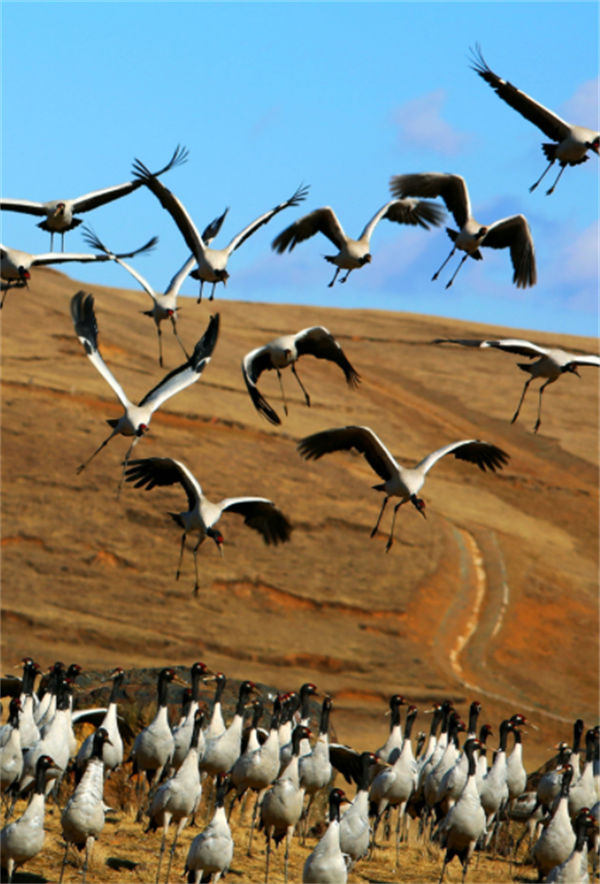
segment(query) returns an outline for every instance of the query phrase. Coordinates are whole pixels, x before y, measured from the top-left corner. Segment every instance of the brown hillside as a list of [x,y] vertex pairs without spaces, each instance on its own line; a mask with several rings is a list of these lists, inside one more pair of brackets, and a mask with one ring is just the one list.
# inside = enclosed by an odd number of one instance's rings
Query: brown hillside
[[[430,344],[434,336],[515,335],[513,330],[400,313],[184,300],[178,328],[188,348],[201,336],[211,311],[221,313],[221,334],[213,360],[198,383],[172,399],[154,415],[150,433],[137,445],[135,456],[171,456],[186,462],[211,498],[251,494],[272,498],[296,526],[290,544],[269,548],[233,514],[218,524],[226,538],[222,560],[210,540],[201,550],[202,587],[194,598],[192,552],[185,554],[180,582],[174,582],[181,533],[166,513],[186,509],[181,488],[138,491],[128,485],[115,497],[126,440],[119,436],[78,476],[75,469],[107,435],[106,419],[121,414],[117,398],[83,355],[69,316],[69,300],[81,285],[54,270],[36,270],[29,290],[10,291],[2,316],[2,665],[5,672],[28,653],[45,665],[59,658],[88,667],[186,665],[200,658],[234,678],[247,677],[288,690],[309,679],[333,696],[336,736],[360,748],[379,746],[386,732],[387,697],[397,691],[419,705],[448,694],[464,704],[477,697],[494,728],[502,716],[520,710],[541,729],[527,734],[528,767],[548,756],[551,743],[570,735],[573,718],[596,721],[598,691],[598,371],[582,369],[583,378],[566,377],[546,390],[541,431],[533,435],[538,385],[532,385],[517,424],[509,423],[526,376],[514,365],[520,357]],[[498,444],[512,456],[507,469],[494,476],[448,457],[435,466],[426,483],[427,522],[409,506],[398,511],[395,545],[384,553],[392,506],[377,537],[369,538],[382,498],[370,488],[378,480],[362,457],[340,452],[313,463],[301,460],[294,446],[305,434],[350,423],[370,425],[401,462],[412,463],[447,442],[475,436]],[[289,370],[283,375],[291,412],[279,428],[268,424],[252,407],[239,370],[243,354],[279,334],[322,323],[336,335],[364,381],[356,393],[348,388],[337,366],[305,357],[298,370],[313,399],[310,410]],[[148,306],[142,293],[86,286],[95,296],[102,354],[130,397],[136,401],[161,378],[153,323],[140,312]],[[596,340],[535,334],[535,341],[595,352]],[[166,324],[163,339],[167,369],[181,363],[181,351]],[[262,377],[261,390],[283,417],[276,375]]]

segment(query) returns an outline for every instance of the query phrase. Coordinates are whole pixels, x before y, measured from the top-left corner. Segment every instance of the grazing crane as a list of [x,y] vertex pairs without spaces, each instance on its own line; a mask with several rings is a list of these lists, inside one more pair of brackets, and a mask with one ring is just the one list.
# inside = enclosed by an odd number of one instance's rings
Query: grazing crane
[[329,795],[329,824],[324,834],[304,863],[302,877],[303,884],[346,884],[348,872],[344,855],[340,845],[340,807],[343,802],[347,802],[345,794],[340,788],[333,788]]
[[284,863],[284,883],[288,882],[288,870],[289,850],[295,827],[301,817],[304,795],[304,789],[300,786],[298,763],[301,739],[310,739],[311,733],[307,727],[299,725],[294,728],[292,736],[293,749],[291,759],[270,789],[265,793],[260,810],[260,827],[264,829],[267,842],[266,851],[265,884],[268,884],[271,848],[271,838],[278,844],[284,837],[286,840]]
[[352,271],[371,262],[370,239],[377,224],[384,219],[399,223],[422,227],[428,230],[430,225],[439,226],[444,218],[444,213],[437,204],[424,201],[397,199],[388,202],[368,221],[358,239],[354,240],[347,236],[332,208],[328,206],[320,208],[299,219],[284,230],[272,241],[272,248],[281,255],[287,250],[291,252],[297,244],[320,232],[328,238],[338,249],[338,255],[324,256],[326,261],[337,266],[334,275],[327,287],[333,287],[341,269],[348,271],[339,281],[345,283]]
[[231,786],[230,778],[226,775],[220,773],[217,778],[216,791],[216,803],[213,816],[208,826],[192,841],[187,856],[184,874],[188,874],[188,880],[196,884],[200,884],[201,880],[210,880],[211,884],[217,884],[222,875],[226,875],[233,856],[234,844],[224,806],[225,797]]
[[302,355],[310,355],[333,362],[341,368],[350,387],[356,388],[360,381],[360,377],[348,360],[339,344],[327,329],[321,326],[305,328],[296,334],[284,335],[273,340],[262,347],[254,349],[245,355],[242,362],[242,371],[248,392],[256,409],[273,424],[281,424],[281,419],[259,391],[256,385],[261,374],[267,370],[276,370],[282,395],[284,411],[287,417],[288,410],[282,383],[281,370],[289,365],[303,393],[308,407],[311,403],[309,395],[297,374],[295,363]]
[[148,431],[152,414],[169,398],[198,380],[204,369],[208,364],[217,341],[219,329],[219,313],[212,317],[202,338],[197,342],[192,355],[185,363],[165,376],[161,381],[146,394],[137,406],[130,402],[125,393],[106,365],[98,349],[98,331],[94,307],[94,297],[79,290],[71,299],[71,313],[75,331],[91,363],[113,389],[124,408],[124,413],[120,418],[106,420],[113,429],[111,433],[92,454],[89,458],[77,468],[79,474],[111,439],[120,434],[134,438],[124,458],[124,473],[132,450],[140,438]]
[[193,549],[195,572],[194,594],[198,593],[199,583],[197,556],[199,548],[207,536],[212,539],[222,554],[221,545],[225,542],[222,534],[214,528],[223,512],[234,512],[243,516],[246,525],[260,533],[266,544],[276,544],[289,540],[292,528],[287,519],[269,499],[255,497],[244,497],[226,498],[215,504],[204,496],[197,480],[184,464],[171,458],[146,458],[132,461],[125,473],[126,481],[135,483],[136,488],[146,487],[148,491],[157,486],[181,484],[187,495],[189,509],[182,513],[168,513],[183,530],[176,580],[180,577],[183,554],[188,533],[193,532],[198,533],[198,540]]
[[[4,198],[0,199],[0,209],[42,216],[47,218],[36,226],[50,232],[50,249],[52,252],[54,233],[61,233],[61,248],[64,250],[64,233],[82,223],[82,219],[74,218],[76,213],[90,210],[122,197],[138,189],[143,182],[135,180],[94,191],[72,199],[39,202]],[[153,174],[158,176],[185,162],[189,152],[178,145],[169,161],[164,167]]]
[[531,193],[538,185],[555,162],[559,162],[560,170],[558,175],[550,189],[546,191],[547,196],[552,193],[567,165],[575,166],[588,160],[587,151],[591,150],[598,155],[600,151],[600,133],[584,127],[571,125],[510,83],[496,75],[485,61],[478,45],[473,53],[472,69],[489,84],[499,97],[548,136],[553,142],[542,144],[542,149],[546,157],[550,162],[542,174],[529,189]]
[[464,346],[482,348],[492,348],[528,357],[531,360],[538,358],[535,362],[517,364],[520,369],[531,375],[525,382],[517,408],[511,420],[513,424],[517,419],[529,385],[533,380],[538,378],[546,380],[539,388],[538,411],[534,432],[536,433],[541,423],[542,396],[546,387],[557,380],[565,373],[571,373],[580,377],[577,366],[592,365],[600,367],[600,356],[595,354],[573,354],[558,348],[546,348],[523,339],[498,339],[494,340],[437,338],[432,343],[455,343]]
[[107,730],[101,727],[95,731],[91,756],[88,761],[83,775],[61,816],[62,835],[65,841],[65,850],[58,884],[62,882],[69,844],[73,844],[81,850],[85,847],[85,857],[82,873],[82,884],[85,884],[86,875],[95,839],[99,836],[104,826],[105,816],[105,807],[103,799],[104,775],[104,766],[102,758],[104,744],[111,742]]
[[38,854],[43,847],[45,835],[44,828],[45,796],[46,776],[53,770],[54,762],[49,755],[41,755],[37,760],[35,770],[34,789],[32,797],[23,815],[11,823],[7,824],[0,832],[0,855],[2,862],[8,873],[8,884],[12,881],[14,870]]
[[458,272],[468,257],[482,261],[481,246],[497,249],[509,248],[514,272],[513,281],[518,288],[533,286],[537,280],[534,245],[527,219],[520,214],[507,217],[485,227],[472,217],[469,196],[465,180],[459,175],[432,172],[392,176],[390,183],[392,193],[397,196],[419,196],[442,197],[458,226],[459,232],[447,227],[446,232],[454,244],[451,252],[431,279],[436,279],[443,268],[458,249],[465,253],[445,289],[451,286]]
[[199,766],[199,754],[198,747],[204,716],[203,711],[195,710],[191,737],[185,757],[175,773],[159,787],[152,797],[148,813],[150,819],[147,831],[154,831],[162,825],[163,831],[155,882],[158,884],[168,828],[172,819],[177,825],[171,848],[166,878],[167,882],[178,836],[185,827],[190,816],[194,814],[200,801],[202,790]]
[[[2,287],[4,294],[0,303],[2,309],[9,287],[28,287],[28,281],[31,277],[30,271],[32,267],[69,262],[78,262],[83,263],[108,261],[110,256],[103,254],[51,252],[38,254],[33,254],[4,246],[0,244],[0,277],[4,280]],[[153,237],[149,241],[139,248],[127,253],[121,253],[115,258],[128,258],[152,250],[158,241],[158,237]]]
[[[190,215],[179,199],[155,177],[140,160],[136,159],[133,166],[133,175],[151,190],[163,206],[171,215],[182,235],[188,247],[195,257],[198,265],[197,270],[190,275],[200,280],[200,289],[197,301],[201,301],[204,283],[208,282],[213,283],[209,300],[213,299],[217,282],[221,282],[226,285],[229,274],[226,268],[229,257],[244,242],[263,225],[267,223],[279,212],[289,207],[296,206],[306,198],[308,187],[300,186],[290,198],[259,216],[236,235],[225,248],[219,249],[210,248],[195,226]],[[209,226],[212,236],[216,235],[213,231],[219,229],[228,210]]]
[[92,247],[104,252],[108,258],[121,266],[133,276],[150,297],[153,305],[151,310],[143,311],[144,315],[152,318],[156,328],[159,352],[159,366],[163,368],[162,339],[161,323],[165,320],[169,320],[174,334],[187,360],[189,356],[179,336],[177,329],[177,297],[185,279],[196,262],[193,256],[188,258],[172,278],[163,294],[155,291],[141,274],[130,265],[126,263],[118,256],[107,248],[91,229],[86,227],[83,231],[84,240]]
[[474,752],[478,744],[477,739],[470,739],[465,742],[464,750],[468,759],[468,775],[465,785],[457,802],[453,804],[440,826],[439,832],[441,846],[445,848],[445,855],[440,877],[439,884],[443,881],[446,865],[457,855],[463,867],[462,883],[465,881],[469,863],[478,840],[485,832],[485,813],[481,804],[476,783],[476,765]]
[[304,438],[297,444],[298,451],[306,459],[319,459],[322,455],[336,451],[355,449],[364,456],[371,467],[384,481],[372,488],[386,493],[375,525],[371,532],[371,538],[376,534],[384,509],[391,496],[401,497],[400,502],[395,505],[391,528],[386,547],[386,553],[391,548],[393,541],[394,523],[399,506],[410,501],[419,513],[425,518],[425,502],[417,496],[424,483],[427,473],[438,460],[451,453],[458,459],[475,464],[483,471],[501,469],[508,461],[509,456],[501,449],[490,443],[479,440],[461,440],[445,446],[429,454],[413,468],[406,468],[399,465],[371,428],[359,426],[347,426],[319,432]]

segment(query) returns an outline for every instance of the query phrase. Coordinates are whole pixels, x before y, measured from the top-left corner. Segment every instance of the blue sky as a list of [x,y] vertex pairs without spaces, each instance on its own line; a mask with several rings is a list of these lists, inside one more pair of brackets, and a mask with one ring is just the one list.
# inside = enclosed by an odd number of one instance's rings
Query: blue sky
[[[189,163],[165,175],[164,182],[182,199],[200,228],[230,205],[230,211],[216,245],[223,244],[257,215],[290,196],[301,181],[311,185],[306,203],[282,213],[240,247],[230,259],[228,289],[217,286],[217,298],[429,313],[540,330],[598,334],[598,157],[565,172],[553,196],[527,190],[547,164],[540,147],[545,135],[501,101],[469,67],[469,47],[479,43],[491,69],[570,121],[598,130],[598,3],[208,2],[29,3],[4,1],[3,5],[2,190],[6,197],[43,200],[73,197],[129,179],[134,156],[156,169],[164,164],[178,142],[190,148]],[[368,219],[389,199],[390,175],[421,171],[455,172],[466,177],[475,216],[484,224],[520,212],[528,218],[536,245],[539,284],[524,291],[514,287],[508,253],[486,250],[483,262],[467,261],[450,290],[444,288],[450,264],[435,283],[430,278],[452,246],[443,229],[426,232],[382,221],[371,239],[373,262],[330,290],[331,267],[321,257],[332,252],[332,244],[319,234],[281,257],[270,250],[273,237],[297,217],[320,206],[332,205],[348,234],[357,236]],[[157,290],[162,290],[188,254],[175,225],[150,192],[143,190],[83,216],[113,250],[127,250],[156,234],[161,238],[155,253],[135,259],[135,266]],[[3,212],[2,242],[36,254],[49,250],[49,235],[36,228],[37,217]],[[75,279],[130,288],[138,286],[120,266],[102,265],[61,265]],[[87,251],[78,229],[66,235],[66,250]],[[188,279],[183,292],[195,296],[198,283]]]

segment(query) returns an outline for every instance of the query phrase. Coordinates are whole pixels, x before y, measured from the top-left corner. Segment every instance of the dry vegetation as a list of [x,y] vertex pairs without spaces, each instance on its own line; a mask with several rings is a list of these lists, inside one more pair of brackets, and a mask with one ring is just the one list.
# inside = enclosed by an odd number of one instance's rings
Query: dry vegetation
[[[361,749],[381,745],[387,730],[387,697],[398,691],[423,709],[432,699],[450,695],[464,714],[471,699],[479,698],[496,733],[500,719],[520,710],[540,728],[525,735],[525,761],[530,770],[543,762],[558,739],[569,739],[575,716],[595,724],[598,710],[598,372],[582,369],[582,380],[568,376],[546,390],[541,431],[533,435],[538,388],[530,390],[517,424],[509,423],[525,378],[507,354],[431,345],[433,337],[505,336],[505,329],[415,315],[217,301],[200,305],[183,299],[178,329],[189,348],[204,330],[210,310],[221,313],[221,335],[212,361],[200,381],[157,412],[135,456],[172,456],[187,463],[211,498],[253,493],[273,499],[295,524],[291,543],[269,548],[235,516],[223,516],[224,558],[209,544],[201,549],[202,587],[194,598],[192,553],[186,555],[180,582],[174,581],[180,535],[167,513],[185,508],[182,489],[123,490],[119,501],[115,496],[126,440],[117,437],[79,477],[74,470],[107,434],[104,420],[121,412],[111,391],[85,358],[71,326],[68,302],[80,285],[55,270],[36,270],[29,289],[9,293],[2,315],[2,671],[7,671],[27,653],[47,666],[57,658],[91,669],[189,664],[201,658],[213,669],[289,690],[310,679],[334,698],[333,726],[338,739]],[[308,464],[295,452],[296,441],[313,431],[351,423],[370,425],[401,462],[412,463],[449,441],[480,437],[503,447],[512,457],[504,472],[492,476],[449,458],[438,464],[426,483],[427,522],[404,508],[398,513],[395,547],[383,553],[391,512],[385,515],[379,535],[368,539],[382,498],[370,489],[376,480],[363,458],[342,452]],[[348,389],[337,366],[305,357],[298,367],[314,403],[308,410],[289,371],[284,378],[291,411],[280,427],[272,427],[253,410],[239,370],[242,354],[279,334],[322,323],[335,334],[364,380],[356,393]],[[102,355],[133,400],[140,397],[160,379],[153,323],[139,312],[147,306],[142,293],[85,286],[95,294]],[[127,811],[118,811],[106,826],[89,881],[135,881],[153,878],[158,835],[141,838]],[[352,880],[429,881],[439,875],[440,857],[409,847],[399,873],[391,873],[392,852],[377,852],[372,865],[357,868]],[[28,868],[52,880],[61,856],[55,813],[49,815],[48,852]],[[260,881],[263,867],[262,841],[248,867],[243,848],[236,850],[231,880]],[[522,332],[540,343],[596,352],[596,340]],[[506,864],[482,859],[472,881],[509,880]],[[164,348],[167,369],[180,363],[180,349],[165,325]],[[276,377],[267,375],[259,385],[276,409],[282,412]],[[295,879],[310,845],[294,848]],[[523,881],[536,878],[529,867],[515,872]],[[428,728],[428,718],[419,716],[416,729]],[[126,861],[116,871],[111,857]]]

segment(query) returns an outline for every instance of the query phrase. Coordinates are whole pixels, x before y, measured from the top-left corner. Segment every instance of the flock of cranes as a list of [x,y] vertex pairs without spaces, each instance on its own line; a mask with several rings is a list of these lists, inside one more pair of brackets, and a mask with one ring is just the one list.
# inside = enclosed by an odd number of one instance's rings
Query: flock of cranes
[[[347,796],[338,788],[331,789],[327,830],[304,865],[303,882],[345,884],[349,865],[363,859],[376,843],[377,826],[388,808],[397,808],[396,851],[411,803],[428,819],[434,813],[431,831],[446,851],[440,881],[454,856],[463,864],[463,881],[476,845],[485,845],[511,806],[525,791],[520,760],[523,715],[501,722],[495,761],[484,770],[486,731],[465,726],[449,703],[439,705],[433,716],[429,742],[413,750],[412,729],[418,710],[410,705],[402,734],[397,701],[393,702],[389,752],[361,753],[328,743],[330,699],[324,698],[315,746],[304,709],[294,706],[294,692],[276,695],[269,732],[258,738],[258,717],[250,750],[242,750],[244,712],[256,687],[250,680],[241,683],[235,713],[227,728],[219,711],[225,677],[216,676],[217,690],[208,723],[198,705],[198,685],[207,673],[204,664],[193,664],[190,706],[174,734],[167,714],[168,685],[179,680],[174,668],[163,668],[158,677],[156,718],[136,736],[130,755],[133,771],[147,776],[151,794],[138,809],[151,828],[163,828],[156,881],[160,875],[169,823],[177,823],[166,872],[168,881],[178,837],[200,802],[204,778],[214,778],[215,799],[212,820],[190,845],[184,870],[192,881],[218,880],[231,865],[234,847],[229,822],[228,794],[256,791],[255,813],[267,838],[265,881],[269,879],[272,841],[285,840],[285,879],[291,839],[304,811],[304,799],[329,786],[334,766],[357,785],[357,795],[346,813],[340,813]],[[187,161],[187,149],[177,147],[167,164],[154,173],[136,158],[132,180],[72,199],[41,202],[1,198],[0,208],[45,217],[38,226],[50,233],[50,253],[36,255],[1,246],[1,272],[4,292],[27,285],[32,267],[63,262],[115,261],[132,275],[152,299],[151,316],[157,332],[159,365],[163,367],[161,323],[168,320],[185,358],[134,405],[101,356],[93,296],[79,290],[71,299],[71,319],[84,353],[121,402],[123,416],[108,421],[112,431],[76,470],[80,474],[113,438],[122,434],[130,441],[118,487],[125,481],[145,490],[179,484],[187,496],[188,510],[169,514],[182,531],[176,579],[180,576],[188,534],[194,535],[195,592],[199,586],[198,551],[208,536],[222,553],[223,535],[215,526],[224,513],[236,513],[270,545],[290,541],[293,525],[272,500],[257,496],[229,497],[215,503],[204,496],[200,483],[185,464],[168,456],[131,459],[133,449],[148,431],[153,413],[168,399],[197,381],[209,365],[221,331],[217,312],[189,355],[177,331],[177,296],[188,274],[200,281],[199,302],[206,282],[213,301],[217,283],[228,284],[228,261],[235,250],[282,211],[295,208],[307,198],[308,186],[300,185],[290,197],[252,220],[221,249],[212,246],[226,218],[227,209],[200,233],[183,202],[163,184],[160,176]],[[25,664],[21,696],[11,703],[9,721],[0,735],[3,788],[31,791],[32,798],[23,816],[5,826],[0,837],[3,864],[9,873],[42,850],[45,799],[74,756],[80,779],[61,815],[65,851],[60,877],[62,881],[70,843],[85,849],[84,881],[93,845],[104,826],[103,786],[107,772],[126,762],[115,708],[124,670],[112,673],[114,691],[99,728],[78,750],[72,730],[72,679],[56,668],[53,712],[44,721],[34,703],[35,666],[30,659]],[[394,175],[390,184],[392,196],[369,220],[357,240],[347,236],[331,206],[318,207],[289,225],[273,239],[272,248],[281,255],[319,232],[332,242],[338,253],[323,257],[336,268],[329,287],[372,261],[370,239],[382,219],[428,229],[442,225],[447,207],[459,230],[446,228],[454,247],[432,279],[436,279],[457,249],[465,254],[445,287],[450,287],[467,258],[483,259],[482,248],[508,249],[516,287],[535,286],[537,278],[534,242],[526,217],[519,214],[484,225],[473,219],[466,182],[458,175],[430,172]],[[130,252],[114,252],[88,227],[83,233],[94,254],[53,252],[54,239],[82,223],[76,215],[121,198],[144,185],[171,216],[191,253],[161,294],[124,260],[155,247],[155,239]],[[460,439],[429,453],[413,468],[402,467],[370,427],[351,425],[319,431],[299,440],[297,447],[301,457],[315,460],[338,451],[357,450],[382,481],[373,487],[385,495],[371,535],[375,537],[389,499],[397,498],[385,550],[392,549],[397,509],[408,501],[425,519],[425,502],[419,495],[429,470],[447,454],[493,473],[507,465],[510,456],[495,444],[478,439]],[[574,771],[576,753],[555,769],[554,806],[537,797],[531,817],[543,806],[545,825],[532,850],[541,880],[581,880],[553,870],[568,862],[580,873],[589,833],[596,829],[598,817],[598,730],[591,728],[584,772]],[[257,387],[263,372],[277,372],[285,415],[288,411],[281,374],[289,366],[309,407],[312,402],[295,366],[307,354],[338,364],[350,389],[358,387],[361,377],[328,328],[313,326],[257,346],[241,358],[242,376],[253,407],[272,425],[281,425],[281,418]],[[556,161],[561,166],[550,195],[567,166],[585,162],[589,151],[600,153],[600,133],[570,125],[492,72],[478,50],[473,67],[498,95],[553,140],[542,146],[549,162],[532,191]],[[541,378],[535,433],[541,424],[542,393],[550,383],[584,365],[600,366],[598,354],[571,354],[518,339],[472,340],[439,338],[433,343],[452,343],[480,349],[493,348],[538,360],[518,365],[529,374],[512,421],[517,419],[531,380]],[[519,789],[509,787],[508,734],[514,734],[514,766],[519,768]],[[571,810],[568,797],[578,790],[594,800]],[[311,684],[297,699],[301,703],[315,691]],[[375,808],[375,826],[369,820],[369,801]],[[457,735],[464,730],[468,735],[460,750]]]
[[[158,670],[156,713],[137,735],[127,733],[120,711],[126,674],[120,666],[113,669],[108,706],[72,712],[74,683],[82,667],[56,662],[34,692],[40,666],[30,658],[23,659],[23,679],[3,679],[3,695],[12,694],[9,722],[0,729],[0,770],[7,817],[0,835],[1,860],[9,875],[43,851],[45,803],[74,772],[76,783],[60,810],[61,831],[65,846],[58,880],[62,883],[71,845],[83,851],[82,883],[87,879],[94,843],[105,827],[104,783],[124,768],[137,779],[135,802],[141,837],[162,829],[153,880],[160,883],[170,825],[174,825],[164,881],[169,881],[174,862],[194,882],[219,880],[232,866],[235,849],[241,853],[246,799],[253,796],[254,808],[245,852],[251,857],[255,823],[265,834],[264,881],[273,880],[273,846],[284,840],[283,879],[287,883],[292,839],[297,829],[302,832],[303,884],[343,884],[356,864],[369,876],[369,863],[383,844],[378,833],[396,816],[392,875],[399,869],[402,843],[439,844],[442,884],[448,864],[457,856],[463,868],[463,882],[476,849],[496,852],[500,835],[513,860],[524,836],[530,835],[529,851],[540,881],[586,882],[588,845],[591,841],[595,864],[598,860],[598,825],[600,813],[600,727],[585,728],[582,718],[574,722],[572,743],[561,742],[541,773],[529,779],[523,756],[523,734],[536,724],[519,712],[499,723],[497,748],[489,761],[486,743],[495,731],[488,723],[479,724],[483,704],[471,701],[465,723],[450,699],[422,710],[399,695],[390,696],[390,730],[382,746],[361,752],[330,739],[331,698],[325,694],[320,704],[316,742],[310,743],[318,687],[306,682],[297,690],[260,689],[249,679],[238,684],[233,716],[226,725],[221,706],[227,679],[221,671],[214,674],[199,660],[190,667],[190,684],[171,666]],[[328,797],[329,815],[312,850],[304,845],[311,823],[311,806],[319,793]],[[174,727],[169,722],[169,686],[181,685],[181,714]],[[187,842],[185,857],[176,850],[184,829],[194,817],[200,831]],[[98,725],[77,750],[72,727],[85,723]],[[357,788],[353,801],[332,783],[337,772]],[[12,819],[16,800],[30,792],[33,797],[21,816]],[[202,684],[216,683],[211,707],[199,697]],[[415,722],[425,716],[429,733],[415,734]],[[519,842],[509,829],[526,822]],[[268,704],[271,708],[267,729],[259,726]],[[127,804],[122,785],[118,814]],[[243,724],[247,709],[252,710],[251,723]],[[585,730],[584,757],[580,747]]]

